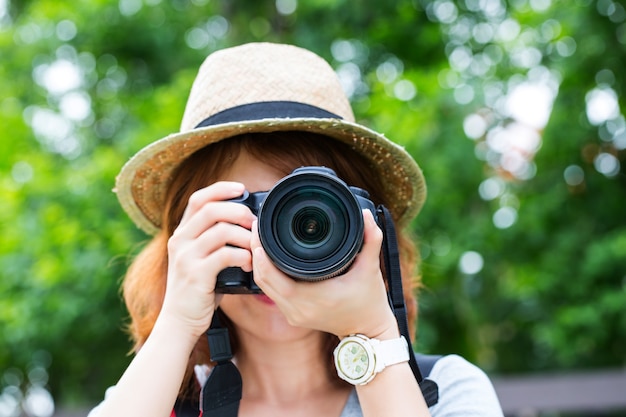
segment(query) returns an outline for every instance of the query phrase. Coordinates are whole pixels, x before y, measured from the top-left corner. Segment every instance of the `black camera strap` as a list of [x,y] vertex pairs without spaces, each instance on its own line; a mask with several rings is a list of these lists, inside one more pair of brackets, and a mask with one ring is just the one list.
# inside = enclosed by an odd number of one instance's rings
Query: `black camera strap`
[[[228,331],[221,323],[216,311],[207,335],[211,356],[211,360],[217,363],[202,388],[200,400],[201,417],[237,417],[240,402],[242,394],[242,378],[237,368],[232,362],[232,353]],[[412,345],[408,327],[407,314],[402,285],[402,279],[397,238],[391,214],[386,207],[380,205],[377,209],[377,215],[382,223],[384,235],[382,248],[385,270],[388,282],[388,291],[389,301],[399,326],[400,333],[406,338],[409,346],[409,363],[427,404],[430,407],[438,402],[438,386],[433,380],[424,379],[412,350]]]
[[207,332],[211,360],[216,363],[208,378],[203,385],[200,398],[201,416],[210,417],[216,416],[221,417],[237,417],[239,406],[242,395],[242,380],[240,372],[232,362],[232,353],[228,329],[222,326],[216,310],[210,327]]
[[382,247],[385,271],[387,278],[389,300],[398,324],[400,332],[407,340],[409,348],[409,364],[418,383],[428,407],[435,405],[438,401],[439,397],[437,384],[432,380],[423,378],[423,377],[412,349],[412,344],[408,327],[408,322],[407,313],[402,284],[402,278],[399,252],[396,233],[393,221],[390,213],[384,205],[377,206],[377,214],[383,226],[383,243]]

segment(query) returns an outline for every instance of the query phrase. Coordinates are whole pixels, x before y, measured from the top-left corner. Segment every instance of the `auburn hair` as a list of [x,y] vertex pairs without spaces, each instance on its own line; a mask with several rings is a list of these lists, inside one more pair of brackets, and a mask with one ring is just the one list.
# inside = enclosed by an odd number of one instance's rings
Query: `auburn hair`
[[[325,166],[333,169],[339,177],[349,185],[366,189],[375,205],[383,204],[388,207],[380,178],[371,175],[372,170],[368,161],[345,144],[321,135],[297,131],[243,134],[207,146],[184,160],[174,174],[168,188],[162,214],[162,228],[134,259],[127,272],[122,285],[123,294],[130,317],[128,329],[134,343],[134,351],[139,350],[150,334],[162,306],[166,285],[168,259],[167,246],[168,240],[180,222],[189,199],[194,192],[215,182],[244,149],[253,157],[281,171],[286,175],[296,168],[302,166]],[[415,244],[407,230],[397,230],[405,302],[407,310],[409,328],[412,340],[415,334],[417,315],[416,290],[422,283],[417,268],[419,261]],[[210,364],[206,338],[201,338],[190,358],[187,372],[180,394],[186,396],[198,392],[193,377],[193,364]],[[336,375],[332,362],[332,351],[336,344],[336,336],[328,334],[326,346],[329,359],[328,373],[339,383],[343,383]],[[226,316],[218,310],[222,321],[230,330],[233,353],[236,354],[238,343],[236,330]]]

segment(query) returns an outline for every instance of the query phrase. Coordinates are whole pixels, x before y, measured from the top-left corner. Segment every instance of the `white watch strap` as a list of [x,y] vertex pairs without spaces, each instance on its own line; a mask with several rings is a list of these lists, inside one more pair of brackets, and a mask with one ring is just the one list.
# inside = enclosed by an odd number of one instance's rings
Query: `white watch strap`
[[374,345],[374,349],[377,359],[376,373],[382,371],[385,367],[404,362],[409,361],[409,355],[408,344],[404,336],[400,336],[399,338],[395,339],[379,341]]

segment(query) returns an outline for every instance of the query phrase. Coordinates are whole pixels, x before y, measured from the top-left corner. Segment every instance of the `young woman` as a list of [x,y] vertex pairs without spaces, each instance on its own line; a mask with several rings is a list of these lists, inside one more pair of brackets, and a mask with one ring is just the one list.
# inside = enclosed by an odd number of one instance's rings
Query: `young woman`
[[[415,329],[416,305],[414,294],[417,256],[404,228],[418,212],[426,196],[423,175],[414,160],[404,151],[383,136],[354,122],[352,110],[331,67],[314,53],[289,45],[254,43],[215,52],[202,65],[191,91],[180,131],[143,149],[124,166],[117,182],[118,199],[136,224],[154,237],[130,267],[122,288],[132,320],[130,330],[136,342],[136,355],[116,386],[108,391],[104,402],[92,411],[92,416],[168,416],[182,413],[180,404],[191,404],[191,414],[199,416],[200,389],[214,369],[205,333],[217,315],[229,331],[234,363],[243,381],[238,416],[502,416],[492,385],[484,373],[455,354],[437,360],[429,377],[439,385],[439,402],[429,409],[408,362],[409,350],[388,300],[385,275],[381,268],[382,231],[369,208],[358,211],[362,239],[353,260],[331,277],[313,282],[286,274],[264,244],[257,215],[262,202],[244,203],[231,200],[269,191],[300,167],[329,167],[344,184],[366,190],[372,203],[388,207],[397,227],[402,275],[410,329]],[[219,274],[227,268],[240,268],[241,275],[250,272],[261,291],[251,294],[224,294],[216,290]],[[318,231],[318,214],[334,228],[333,209],[309,216],[301,231],[284,232],[280,225],[266,233],[286,233],[287,238],[306,240]],[[365,370],[358,365],[361,358],[387,365]],[[357,345],[372,350],[356,356]],[[204,393],[204,403],[220,402]],[[285,210],[279,223],[294,211]],[[296,207],[297,214],[309,212]],[[204,416],[217,415],[205,410]]]

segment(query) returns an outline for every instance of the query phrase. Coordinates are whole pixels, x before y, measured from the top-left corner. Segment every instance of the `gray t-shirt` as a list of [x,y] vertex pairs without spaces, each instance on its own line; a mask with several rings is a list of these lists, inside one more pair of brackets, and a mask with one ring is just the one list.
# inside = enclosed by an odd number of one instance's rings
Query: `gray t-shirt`
[[[502,417],[503,413],[495,391],[489,379],[483,371],[458,355],[449,355],[441,358],[436,362],[428,377],[438,384],[439,394],[439,402],[430,408],[431,417],[468,417],[472,416],[491,417]],[[355,390],[353,390],[340,417],[362,417],[362,413]]]

